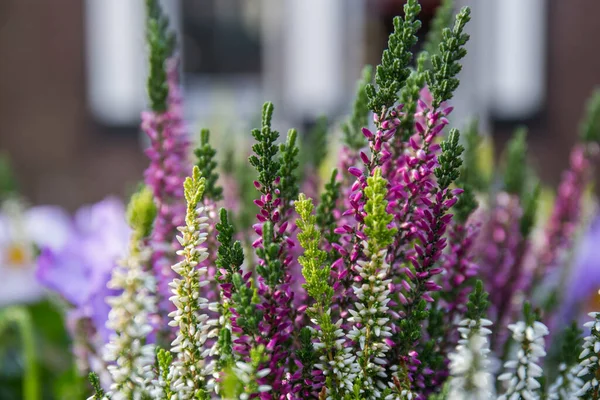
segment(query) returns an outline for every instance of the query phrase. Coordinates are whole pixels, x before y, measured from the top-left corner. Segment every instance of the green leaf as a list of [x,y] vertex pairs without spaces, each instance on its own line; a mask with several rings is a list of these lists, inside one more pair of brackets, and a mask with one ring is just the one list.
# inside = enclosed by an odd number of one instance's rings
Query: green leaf
[[426,52],[431,55],[439,54],[440,45],[443,39],[443,33],[444,29],[449,27],[452,22],[454,0],[442,0],[441,4],[437,8],[434,17],[431,21],[423,47]]
[[17,191],[17,187],[16,178],[12,169],[9,155],[5,153],[0,153],[0,196],[4,197],[11,194],[15,194]]
[[261,320],[263,315],[261,311],[256,308],[257,299],[256,298],[257,295],[256,290],[251,283],[250,287],[245,284],[241,275],[235,273],[232,277],[232,282],[235,289],[232,294],[232,301],[239,316],[237,319],[237,324],[243,329],[246,334],[253,334],[257,333],[258,325]]
[[96,400],[103,400],[107,398],[106,394],[102,388],[100,382],[98,375],[94,372],[90,372],[88,376],[90,383],[91,384],[94,391],[93,399]]
[[404,143],[415,133],[415,121],[414,114],[416,113],[418,100],[420,97],[421,91],[425,84],[425,71],[424,66],[428,56],[426,53],[422,52],[417,59],[417,69],[411,72],[405,86],[402,90],[400,96],[400,102],[403,106],[400,118],[400,125],[399,129],[401,133],[401,141],[398,143]]
[[368,239],[369,251],[373,254],[388,247],[393,242],[394,236],[397,232],[396,228],[389,229],[389,225],[394,217],[386,211],[388,201],[386,200],[387,192],[387,181],[382,177],[381,168],[376,168],[372,176],[367,179],[367,186],[365,189],[365,194],[367,198],[364,208],[366,214],[364,231]]
[[215,161],[216,151],[209,143],[210,133],[208,129],[202,129],[200,135],[200,146],[194,152],[197,158],[196,164],[200,170],[201,174],[206,180],[206,187],[204,193],[204,197],[214,202],[221,200],[223,198],[222,194],[223,190],[218,184],[219,175],[216,171],[217,167],[217,162]]
[[435,168],[434,172],[437,179],[439,187],[443,190],[447,189],[459,176],[462,163],[461,155],[464,149],[459,143],[460,135],[458,129],[452,129],[449,133],[448,137],[441,143],[442,153],[438,159],[439,167]]
[[[336,181],[338,172],[336,168],[332,172],[329,182],[325,184],[325,188],[321,196],[320,202],[316,210],[316,222],[320,229],[323,237],[327,240],[329,244],[338,243],[340,235],[334,232],[337,227],[337,220],[334,212],[338,206],[338,202],[341,192],[341,182]],[[338,258],[338,252],[331,248],[328,259],[331,262]]]
[[271,123],[273,112],[273,104],[268,102],[263,105],[262,120],[262,125],[261,129],[253,129],[252,134],[257,143],[252,146],[254,154],[249,157],[250,164],[255,168],[258,174],[258,181],[262,186],[261,193],[273,193],[275,188],[275,182],[281,167],[281,163],[278,157],[278,147],[275,143],[279,136],[279,132],[271,129]]
[[308,164],[312,166],[314,171],[318,171],[326,158],[328,153],[328,142],[329,126],[327,117],[325,115],[318,117],[314,126],[310,131],[308,135],[303,135],[304,139],[302,140],[300,156],[303,160],[302,165]]
[[580,133],[581,137],[584,142],[593,142],[600,143],[600,89],[596,88],[587,102],[586,110],[586,114],[581,124]]
[[398,99],[398,93],[401,90],[410,74],[410,70],[409,66],[412,59],[412,54],[411,49],[417,42],[417,38],[416,34],[421,26],[421,22],[416,19],[422,9],[417,0],[408,0],[404,7],[404,18],[399,17],[395,17],[393,21],[394,27],[394,31],[390,34],[388,42],[388,48],[383,52],[381,63],[376,69],[375,78],[377,90],[373,84],[368,84],[365,89],[369,100],[369,107],[374,113],[379,114],[392,107]]
[[284,209],[294,199],[297,197],[299,189],[298,178],[297,174],[299,163],[298,158],[299,150],[296,143],[297,139],[297,131],[291,128],[288,132],[286,143],[280,146],[281,160],[280,168],[279,172],[280,182],[278,186],[280,191],[280,197],[282,198],[284,205]]
[[477,191],[484,191],[487,189],[488,185],[487,179],[481,169],[480,159],[481,145],[483,141],[483,137],[479,131],[479,124],[477,120],[472,120],[467,126],[467,128],[461,136],[463,140],[463,144],[465,149],[463,155],[463,166],[461,170],[460,178],[461,184],[467,184]]
[[523,238],[527,238],[535,226],[538,207],[539,203],[539,199],[541,194],[541,186],[539,182],[537,182],[534,187],[533,191],[526,196],[522,202],[523,204],[523,215],[520,221],[520,230]]
[[308,293],[316,302],[318,307],[322,310],[326,310],[330,307],[333,294],[333,288],[329,286],[328,282],[330,277],[330,266],[326,263],[327,257],[327,253],[319,248],[319,244],[321,239],[321,235],[318,229],[316,229],[316,218],[313,214],[313,206],[312,199],[307,198],[301,193],[295,204],[295,208],[300,217],[296,222],[299,229],[298,240],[304,251],[302,255],[298,257],[298,261],[302,266],[302,273],[306,281],[304,285]]
[[568,366],[576,365],[579,361],[579,354],[581,353],[581,349],[583,340],[581,334],[582,336],[583,331],[579,328],[577,323],[573,322],[570,326],[565,329],[562,336],[562,357],[561,361]]
[[171,389],[171,377],[170,373],[172,366],[173,356],[171,352],[166,350],[159,347],[156,352],[156,359],[157,371],[159,375],[165,383],[162,394],[165,400],[169,400],[173,398],[175,394]]
[[147,80],[147,88],[151,109],[157,112],[164,112],[167,108],[167,101],[169,90],[167,81],[166,66],[166,60],[172,55],[175,45],[175,34],[169,31],[169,23],[168,19],[161,9],[159,0],[146,0],[146,9],[147,13],[146,26],[146,38],[148,46],[149,60],[149,72]]
[[477,279],[475,286],[473,290],[469,296],[469,300],[467,306],[466,318],[477,321],[485,317],[490,304],[488,297],[488,293],[484,290],[482,281]]
[[504,181],[505,190],[509,193],[519,196],[523,193],[527,176],[527,145],[526,138],[527,132],[526,128],[522,127],[517,129],[507,146],[506,163]]
[[459,180],[456,185],[465,191],[458,197],[457,203],[453,206],[453,211],[457,222],[463,224],[467,221],[469,217],[478,207],[478,203],[475,197],[472,187],[468,184]]
[[242,247],[240,241],[234,240],[235,231],[233,225],[229,222],[227,210],[222,207],[219,211],[220,222],[215,225],[218,232],[217,240],[220,244],[217,253],[217,258],[215,262],[218,268],[217,273],[217,277],[219,280],[224,275],[218,270],[223,269],[228,272],[225,277],[222,278],[226,282],[231,282],[232,275],[239,272],[244,260],[244,256]]
[[463,67],[458,61],[462,59],[467,53],[465,46],[469,39],[469,35],[463,32],[465,25],[470,19],[470,9],[467,7],[463,7],[456,17],[453,29],[445,28],[442,33],[442,39],[439,46],[439,54],[435,54],[431,55],[432,70],[427,71],[426,79],[433,98],[432,109],[437,110],[442,102],[449,100],[453,97],[453,93],[459,85],[459,81],[456,77]]
[[201,175],[199,168],[196,166],[194,166],[191,177],[187,177],[184,182],[184,193],[186,201],[188,204],[188,208],[191,207],[196,208],[200,201],[204,192],[205,186],[205,179]]

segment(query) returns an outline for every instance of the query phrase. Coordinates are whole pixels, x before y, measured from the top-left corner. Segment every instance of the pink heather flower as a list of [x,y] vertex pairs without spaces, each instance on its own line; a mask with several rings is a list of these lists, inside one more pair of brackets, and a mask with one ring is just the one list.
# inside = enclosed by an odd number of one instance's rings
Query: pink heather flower
[[[399,146],[404,149],[402,153],[385,164],[386,178],[390,184],[389,203],[390,210],[395,216],[394,223],[399,232],[395,243],[392,248],[391,257],[398,258],[411,250],[405,247],[417,238],[423,243],[426,239],[413,222],[419,220],[422,212],[433,205],[430,195],[436,187],[434,173],[434,169],[438,166],[437,157],[440,152],[440,146],[435,142],[442,129],[449,123],[442,112],[429,110],[425,108],[418,112],[424,116],[427,125],[421,127],[421,134],[419,131],[409,139],[408,146]],[[399,264],[392,261],[392,269],[397,268]],[[425,105],[422,101],[418,104]]]
[[434,267],[441,258],[443,251],[447,245],[445,234],[452,215],[447,213],[457,199],[456,194],[448,189],[436,193],[430,208],[415,208],[415,215],[419,217],[414,221],[414,225],[419,232],[420,239],[414,246],[414,250],[407,254],[407,258],[412,264],[415,269],[414,273],[405,267],[406,282],[402,288],[405,292],[407,304],[415,304],[423,298],[428,302],[434,301],[429,292],[439,291],[441,287],[432,278],[441,273],[443,269]]
[[[452,294],[451,300],[444,304],[447,313],[445,317],[449,327],[463,319],[470,290],[470,286],[464,285],[467,280],[476,276],[479,271],[479,266],[474,260],[474,248],[476,240],[480,230],[480,224],[467,221],[465,224],[454,221],[450,226],[449,237],[449,248],[447,252],[443,257],[442,269],[445,271],[441,277],[443,291]],[[450,343],[451,348],[455,347],[456,343]]]
[[[174,276],[171,266],[174,262],[177,245],[175,237],[177,226],[183,225],[185,213],[185,203],[183,199],[183,182],[190,169],[188,158],[190,144],[185,129],[183,118],[182,100],[177,78],[177,60],[169,60],[168,65],[168,82],[169,86],[168,109],[164,112],[143,112],[142,117],[142,128],[150,139],[151,144],[146,153],[150,159],[150,164],[145,173],[145,182],[152,189],[157,205],[157,213],[152,234],[151,241],[154,252],[152,258],[153,266],[158,284],[158,290],[162,298],[159,307],[162,315],[172,307],[168,299],[170,295],[168,284]],[[163,327],[167,324],[158,323]]]
[[316,199],[319,197],[319,193],[321,185],[321,180],[318,171],[312,166],[306,166],[304,173],[304,179],[301,184],[300,193],[304,193],[308,198]]
[[[371,156],[367,157],[363,151],[353,155],[348,148],[342,148],[341,170],[349,173],[343,176],[342,188],[345,201],[344,208],[336,233],[343,235],[341,241],[347,244],[346,248],[352,247],[350,251],[333,263],[331,271],[334,284],[335,295],[333,309],[337,311],[340,317],[344,318],[348,316],[348,307],[353,299],[352,284],[359,278],[353,265],[363,256],[362,242],[366,239],[363,231],[365,214],[364,205],[366,200],[364,193],[367,183],[367,177],[377,167],[386,162],[385,156],[390,153],[386,150],[387,143],[393,136],[399,123],[398,113],[395,109],[389,113],[387,118],[380,123],[377,132],[373,133],[364,127],[363,134],[368,138]],[[360,167],[346,164],[353,161],[362,164]]]
[[259,285],[258,289],[259,295],[264,298],[263,302],[257,307],[264,312],[264,320],[259,323],[260,336],[257,343],[265,345],[270,356],[267,364],[271,371],[270,375],[259,380],[259,384],[270,384],[274,392],[284,396],[288,395],[292,391],[291,382],[285,379],[287,371],[287,363],[290,356],[292,356],[289,344],[285,344],[290,341],[294,325],[291,317],[292,313],[291,305],[293,300],[293,294],[289,286],[290,277],[287,273],[283,284],[279,285],[275,291],[268,287],[259,277]]
[[[525,272],[524,267],[524,258],[527,248],[520,231],[520,221],[522,214],[520,202],[517,196],[502,192],[497,194],[488,219],[485,223],[479,242],[481,257],[479,261],[481,276],[490,300],[490,317],[494,320],[500,318],[504,322],[498,322],[499,326],[509,321],[516,310],[517,305],[513,303],[516,294],[521,287]],[[499,331],[495,331],[492,338],[492,344],[496,349],[501,347],[508,336],[497,337]]]
[[497,195],[482,237],[483,253],[481,263],[481,270],[492,305],[492,309],[497,309],[498,305],[507,300],[500,293],[506,286],[509,278],[510,270],[515,261],[516,249],[520,240],[519,223],[522,213],[518,197],[502,192]]
[[[439,189],[434,174],[441,148],[436,142],[439,135],[448,123],[447,116],[453,109],[430,110],[431,99],[419,99],[415,122],[415,133],[407,143],[390,143],[389,152],[401,151],[393,157],[387,158],[383,164],[384,176],[389,182],[388,211],[394,215],[393,226],[399,230],[388,254],[392,276],[397,276],[398,282],[394,287],[403,308],[398,308],[394,302],[390,303],[392,310],[392,331],[397,332],[399,318],[413,318],[405,313],[405,309],[410,315],[413,306],[423,299],[428,302],[433,302],[432,293],[441,289],[435,277],[444,270],[436,266],[442,257],[442,253],[447,244],[444,235],[453,216],[448,212],[457,200],[460,190]],[[399,354],[403,360],[413,388],[424,388],[426,381],[436,380],[435,372],[428,368],[421,366],[416,351],[409,354]],[[412,264],[414,271],[402,265],[407,261]],[[412,344],[401,347],[412,349]],[[388,362],[396,362],[393,356]],[[426,95],[429,91],[422,91],[422,95]]]
[[[561,279],[560,274],[561,267],[566,267],[566,257],[574,243],[574,238],[581,223],[583,196],[584,191],[592,179],[592,166],[596,164],[600,150],[596,142],[577,143],[571,151],[569,168],[564,172],[558,190],[552,213],[544,232],[542,244],[534,253],[535,258],[531,279],[526,283],[531,287],[544,281],[550,290],[556,289],[556,280]],[[548,313],[545,323],[552,329],[561,317],[553,313]],[[567,293],[567,304],[564,309],[574,307],[573,296]],[[578,290],[577,293],[584,293],[584,290]],[[591,275],[589,281],[594,281]]]
[[[212,302],[218,301],[219,295],[219,285],[216,279],[216,266],[217,252],[219,244],[216,238],[218,234],[214,223],[209,223],[206,229],[207,235],[206,242],[202,245],[207,248],[208,256],[204,261],[199,264],[200,267],[206,268],[207,273],[200,278],[208,282],[208,284],[202,288],[202,296]],[[217,221],[218,217],[217,213],[218,209],[218,205],[213,201],[208,199],[204,199],[203,204],[205,214],[210,219],[207,221]],[[218,317],[215,313],[213,317]]]
[[[277,258],[281,265],[281,276],[277,282],[267,282],[263,276],[258,276],[257,281],[258,294],[261,301],[256,307],[263,312],[263,320],[258,324],[258,335],[252,335],[246,332],[237,324],[238,312],[232,308],[232,329],[234,333],[243,334],[234,341],[234,351],[242,355],[245,361],[249,361],[249,350],[256,345],[264,345],[269,359],[262,368],[270,368],[270,374],[258,379],[259,385],[269,385],[273,390],[268,393],[261,393],[260,398],[268,399],[289,397],[298,385],[290,368],[290,359],[296,361],[291,346],[292,332],[298,328],[295,323],[302,319],[305,307],[293,307],[295,294],[291,287],[296,283],[291,279],[298,276],[293,275],[295,259],[293,253],[296,247],[295,234],[296,224],[288,222],[293,209],[290,205],[285,203],[289,200],[281,197],[278,187],[281,178],[277,177],[269,186],[264,186],[259,182],[254,182],[261,195],[254,203],[259,209],[257,216],[258,223],[252,226],[258,237],[253,244],[253,248],[263,248],[265,235],[269,233],[265,228],[265,223],[269,222],[272,227],[270,240],[279,246]],[[262,266],[273,261],[258,258],[257,263]],[[248,285],[252,274],[249,272],[243,276]]]
[[219,177],[219,181],[223,189],[223,204],[224,208],[235,215],[237,215],[240,211],[240,190],[239,185],[236,178],[232,175],[227,173],[222,173]]
[[538,281],[560,265],[566,249],[570,247],[580,219],[582,198],[583,193],[591,178],[591,166],[598,153],[598,147],[596,143],[578,144],[572,149],[570,159],[570,167],[564,173],[560,184],[552,213],[544,234],[543,244],[537,253],[538,262],[534,272],[534,281]]

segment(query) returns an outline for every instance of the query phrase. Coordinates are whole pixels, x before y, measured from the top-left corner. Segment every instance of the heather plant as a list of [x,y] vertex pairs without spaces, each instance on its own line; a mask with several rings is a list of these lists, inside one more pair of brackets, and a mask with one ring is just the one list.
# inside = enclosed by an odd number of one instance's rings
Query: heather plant
[[[263,105],[259,128],[252,129],[253,149],[236,182],[232,158],[220,169],[208,130],[202,129],[194,163],[183,120],[175,41],[157,1],[148,0],[149,111],[142,115],[142,128],[150,138],[145,185],[131,200],[127,218],[131,227],[128,253],[111,270],[107,340],[102,345],[103,362],[91,376],[95,399],[317,399],[321,400],[476,399],[548,399],[599,398],[597,375],[600,346],[600,315],[593,311],[584,340],[575,326],[562,335],[550,336],[548,327],[557,325],[554,299],[561,297],[560,286],[546,276],[567,270],[566,260],[582,220],[582,205],[600,140],[600,95],[595,93],[548,222],[537,214],[542,189],[528,166],[526,131],[519,130],[509,144],[493,179],[480,173],[480,149],[485,141],[473,123],[464,134],[451,126],[452,101],[468,39],[469,7],[454,13],[451,1],[444,1],[421,53],[414,57],[421,8],[417,0],[407,0],[402,18],[397,16],[379,67],[364,69],[350,116],[342,125],[342,150],[336,167],[323,178],[316,173],[323,168],[331,124],[321,118],[308,139],[292,128],[284,140],[274,128],[275,106],[269,102]],[[547,344],[558,344],[563,351],[554,365],[546,355]],[[233,204],[227,197],[236,192]],[[251,196],[250,208],[243,202]]]

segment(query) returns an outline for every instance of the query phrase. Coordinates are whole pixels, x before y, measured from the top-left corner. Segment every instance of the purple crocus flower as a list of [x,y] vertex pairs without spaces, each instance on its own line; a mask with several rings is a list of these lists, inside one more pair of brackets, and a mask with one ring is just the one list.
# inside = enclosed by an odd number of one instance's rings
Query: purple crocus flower
[[38,260],[37,279],[44,286],[58,293],[73,306],[79,318],[89,318],[93,323],[93,327],[103,342],[107,341],[109,332],[105,325],[110,307],[105,302],[105,297],[113,294],[106,286],[115,263],[125,255],[130,234],[130,230],[125,220],[125,208],[122,202],[115,198],[108,198],[98,203],[81,208],[73,219],[71,232],[65,245],[59,248],[54,248],[50,246],[42,247]]
[[588,312],[597,311],[600,307],[600,295],[598,291],[600,288],[600,252],[598,248],[600,241],[600,212],[593,220],[583,237],[577,250],[575,255],[573,269],[564,291],[564,302],[560,313],[562,321],[569,322],[569,319],[578,318],[578,322],[586,320]]
[[0,307],[10,304],[36,301],[44,295],[44,287],[35,280],[36,265],[35,248],[49,248],[58,250],[65,246],[71,231],[71,220],[67,213],[61,208],[52,206],[37,206],[27,209],[18,201],[12,199],[4,202],[0,215],[0,277],[3,283],[3,288],[0,292]]

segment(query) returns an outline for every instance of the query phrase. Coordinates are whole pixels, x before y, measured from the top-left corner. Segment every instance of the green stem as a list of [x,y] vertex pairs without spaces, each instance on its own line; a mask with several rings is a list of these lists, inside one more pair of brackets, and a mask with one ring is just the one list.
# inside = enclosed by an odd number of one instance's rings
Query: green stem
[[11,307],[0,313],[0,333],[12,322],[18,327],[23,346],[24,368],[23,388],[24,400],[40,400],[41,396],[39,384],[39,375],[36,360],[36,347],[32,322],[29,314],[25,308],[19,307]]

